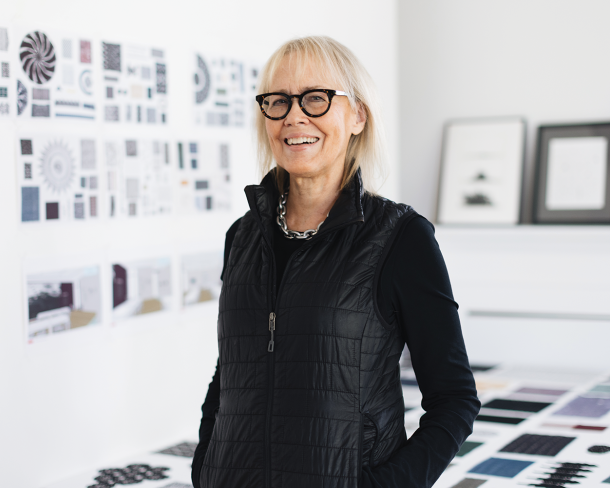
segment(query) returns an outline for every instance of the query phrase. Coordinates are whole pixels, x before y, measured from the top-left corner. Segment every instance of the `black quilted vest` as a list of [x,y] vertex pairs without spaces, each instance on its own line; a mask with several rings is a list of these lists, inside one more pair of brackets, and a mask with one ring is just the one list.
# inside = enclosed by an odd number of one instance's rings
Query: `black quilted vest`
[[416,214],[410,207],[364,193],[359,172],[341,193],[320,231],[291,256],[281,283],[277,284],[272,242],[278,194],[270,172],[260,184],[246,187],[250,211],[243,217],[233,242],[223,279],[218,324],[220,391],[220,406],[200,477],[201,488],[357,488],[362,466],[382,464],[406,441],[403,398],[398,363],[405,341],[398,329],[385,323],[379,312],[375,298],[381,266],[399,220]]

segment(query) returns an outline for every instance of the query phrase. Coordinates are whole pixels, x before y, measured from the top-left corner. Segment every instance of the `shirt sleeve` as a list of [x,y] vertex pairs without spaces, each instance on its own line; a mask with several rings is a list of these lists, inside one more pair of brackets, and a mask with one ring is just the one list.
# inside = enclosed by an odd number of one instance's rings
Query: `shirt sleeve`
[[417,487],[423,488],[432,486],[448,465],[472,431],[472,425],[480,407],[473,376],[469,365],[457,310],[458,306],[454,300],[446,267],[434,234],[434,226],[423,217],[417,216],[403,222],[393,243],[382,269],[378,291],[390,299],[383,308],[379,302],[381,313],[401,330],[411,355],[412,364],[423,398],[421,404],[426,413],[420,419],[419,427],[403,446],[396,451],[387,462],[374,468],[363,467],[363,488]]
[[[216,413],[220,403],[220,390],[219,363],[217,359],[216,369],[212,380],[208,387],[208,391],[204,402],[202,406],[202,417],[199,432],[199,442],[197,446],[193,457],[191,478],[194,487],[199,487],[199,477],[215,424]],[[241,219],[238,219],[227,232],[226,236],[224,254],[224,263],[221,278],[222,279],[226,268],[233,240],[238,229]]]

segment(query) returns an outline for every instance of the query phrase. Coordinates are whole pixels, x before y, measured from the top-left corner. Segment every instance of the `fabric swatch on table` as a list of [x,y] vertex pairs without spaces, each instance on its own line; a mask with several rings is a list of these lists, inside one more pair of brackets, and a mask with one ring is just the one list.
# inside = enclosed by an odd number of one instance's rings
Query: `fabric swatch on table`
[[472,468],[468,473],[472,473],[510,478],[514,477],[534,462],[496,458],[490,458],[485,461]]
[[487,480],[476,479],[470,478],[466,478],[451,487],[452,488],[477,488],[487,481]]
[[557,411],[553,415],[588,417],[589,418],[599,418],[610,412],[610,398],[592,398],[579,396]]
[[483,442],[465,441],[462,445],[456,456],[461,457],[466,455],[475,449],[483,444]]
[[610,477],[608,477],[608,478],[602,481],[602,483],[605,483],[610,484]]
[[483,405],[482,408],[491,408],[505,410],[512,410],[519,411],[536,413],[549,406],[552,403],[541,402],[525,401],[502,399],[495,399]]
[[602,445],[595,445],[588,448],[588,451],[592,453],[601,454],[605,453],[610,452],[610,446]]
[[173,446],[171,446],[160,451],[157,452],[160,454],[164,454],[177,456],[191,458],[194,456],[195,450],[198,444],[194,442],[184,442]]
[[480,365],[472,364],[471,363],[470,368],[473,373],[478,372],[485,372],[490,370],[496,368],[496,365]]
[[597,385],[590,390],[589,389],[589,393],[610,393],[610,385],[604,384],[599,384],[601,385]]
[[522,418],[510,417],[505,417],[486,415],[478,415],[475,420],[487,422],[500,423],[505,424],[516,425],[526,420]]
[[523,387],[515,391],[515,393],[522,393],[538,395],[555,396],[560,396],[568,392],[565,390],[547,389],[541,388]]
[[542,435],[524,434],[511,442],[499,451],[506,452],[546,456],[555,456],[566,446],[575,439],[575,437],[555,436]]

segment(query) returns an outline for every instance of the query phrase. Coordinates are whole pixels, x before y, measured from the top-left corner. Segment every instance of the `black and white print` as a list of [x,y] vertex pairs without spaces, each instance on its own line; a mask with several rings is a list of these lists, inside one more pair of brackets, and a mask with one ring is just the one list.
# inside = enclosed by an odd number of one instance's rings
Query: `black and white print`
[[95,83],[96,77],[95,53],[91,49],[91,40],[85,37],[51,30],[34,30],[28,32],[16,31],[19,35],[18,57],[19,65],[13,71],[17,77],[16,112],[18,117],[68,121],[93,121],[96,117]]
[[254,98],[256,91],[256,82],[258,75],[258,68],[243,60],[237,60],[219,56],[209,56],[198,53],[194,55],[193,91],[193,103],[195,123],[199,125],[222,127],[245,127],[253,114]]
[[121,123],[151,125],[162,125],[168,122],[167,97],[169,88],[168,81],[168,68],[164,50],[158,49],[152,49],[147,47],[105,41],[101,43],[102,49],[102,59],[101,66],[103,74],[104,112],[104,121],[111,123]]

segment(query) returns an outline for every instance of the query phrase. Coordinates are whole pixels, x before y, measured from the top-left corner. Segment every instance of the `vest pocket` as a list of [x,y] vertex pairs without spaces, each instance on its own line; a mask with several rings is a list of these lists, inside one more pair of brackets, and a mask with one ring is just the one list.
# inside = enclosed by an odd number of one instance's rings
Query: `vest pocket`
[[365,412],[362,416],[362,466],[368,466],[375,467],[375,453],[379,438],[379,428],[377,423],[374,418],[369,412]]

